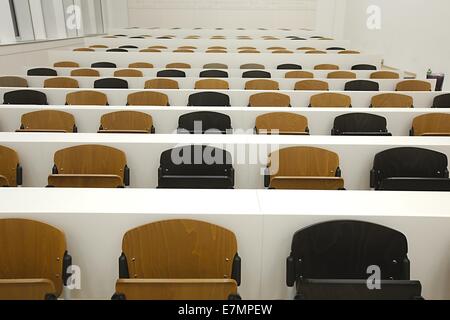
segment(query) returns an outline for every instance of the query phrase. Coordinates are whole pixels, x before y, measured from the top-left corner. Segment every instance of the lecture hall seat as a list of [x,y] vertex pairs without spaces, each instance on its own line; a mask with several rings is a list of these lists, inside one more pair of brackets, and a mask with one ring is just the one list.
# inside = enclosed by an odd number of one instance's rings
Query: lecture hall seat
[[33,90],[17,90],[13,91],[7,92],[4,95],[3,104],[20,105],[48,105],[47,97],[46,94],[39,91]]
[[229,96],[225,94],[217,92],[201,92],[195,93],[190,95],[188,99],[188,106],[208,106],[227,107],[231,106]]
[[129,94],[127,98],[127,105],[132,106],[170,106],[169,99],[167,95],[163,93],[152,91],[142,91]]
[[410,131],[410,136],[450,136],[450,114],[446,113],[431,113],[418,116],[413,119],[412,128]]
[[19,163],[19,157],[16,151],[5,146],[0,146],[0,187],[16,187],[22,185],[22,168]]
[[13,76],[3,76],[1,77],[0,78],[0,87],[20,87],[24,88],[28,87],[28,80],[21,77]]
[[75,123],[75,119],[73,115],[69,113],[61,111],[55,110],[40,110],[21,115],[21,124],[20,129],[16,132],[32,132],[63,133],[77,133],[77,127]]
[[111,133],[150,134],[155,133],[155,128],[153,124],[153,119],[151,115],[142,112],[134,111],[118,111],[102,115],[99,128],[98,133]]
[[220,113],[216,112],[204,111],[199,111],[201,112],[196,112],[185,114],[179,117],[178,126],[177,133],[202,134],[223,134],[232,133],[231,118],[227,115]]
[[249,99],[249,107],[284,107],[288,108],[292,107],[291,104],[290,96],[288,95],[276,92],[262,92],[264,93],[259,93],[251,95]]
[[294,113],[284,112],[275,112],[261,115],[256,118],[255,131],[256,134],[281,135],[309,135],[308,121],[306,117]]
[[388,132],[387,125],[387,121],[384,117],[372,114],[364,113],[350,113],[339,116],[335,118],[333,128],[331,131],[331,135],[336,136],[391,136],[392,134]]

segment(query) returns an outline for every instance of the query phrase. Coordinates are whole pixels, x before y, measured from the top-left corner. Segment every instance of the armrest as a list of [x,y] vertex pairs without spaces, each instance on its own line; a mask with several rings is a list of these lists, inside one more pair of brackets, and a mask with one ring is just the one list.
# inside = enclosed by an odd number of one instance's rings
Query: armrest
[[121,297],[130,300],[227,300],[232,296],[237,296],[237,284],[235,280],[227,279],[119,279],[116,284],[116,292],[115,297]]
[[119,188],[124,186],[122,179],[116,175],[74,175],[57,174],[55,175],[50,175],[48,178],[48,187],[67,188]]
[[293,257],[291,256],[289,256],[286,261],[286,283],[288,287],[293,287],[295,283],[295,262]]
[[340,177],[298,177],[294,176],[290,177],[281,176],[277,176],[272,178],[270,182],[270,188],[274,189],[299,190],[337,190],[344,189],[344,179]]
[[43,279],[0,279],[0,300],[52,300],[56,298],[55,294],[56,292],[53,282],[49,280]]

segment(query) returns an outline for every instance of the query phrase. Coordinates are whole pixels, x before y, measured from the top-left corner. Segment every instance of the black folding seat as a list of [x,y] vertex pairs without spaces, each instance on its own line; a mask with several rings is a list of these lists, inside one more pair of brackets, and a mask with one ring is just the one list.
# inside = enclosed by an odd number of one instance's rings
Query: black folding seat
[[107,62],[97,62],[92,64],[91,63],[91,68],[117,68],[117,65],[115,63]]
[[228,76],[229,76],[227,72],[222,70],[207,70],[200,72],[200,78],[228,78]]
[[[384,226],[362,221],[341,220],[321,223],[310,226],[296,232],[293,238],[290,255],[287,259],[287,285],[291,287],[295,285],[297,294],[296,299],[324,299],[333,294],[341,299],[383,299],[382,291],[375,293],[368,288],[369,269],[376,266],[381,271],[379,275],[383,285],[390,286],[395,285],[398,292],[395,296],[399,299],[419,299],[421,292],[413,296],[409,295],[411,286],[419,283],[410,281],[410,263],[407,255],[408,251],[407,237],[400,232]],[[356,289],[362,293],[361,297],[355,296],[356,292],[348,289],[353,288],[358,284],[363,284]]]
[[247,71],[242,74],[242,78],[271,78],[271,73],[266,71],[256,70],[250,70],[252,71]]
[[120,49],[138,49],[138,47],[133,45],[122,45],[124,46],[119,46]]
[[222,93],[216,92],[198,92],[200,93],[191,94],[189,97],[188,102],[188,106],[219,106],[226,107],[230,106],[230,99],[228,95]]
[[359,136],[391,136],[392,134],[388,132],[387,127],[387,121],[384,117],[372,114],[364,113],[349,113],[336,117],[334,121],[334,125],[331,134],[334,135]]
[[27,71],[27,75],[30,76],[57,76],[57,71],[53,69],[47,68],[33,68],[35,69],[30,69]]
[[302,70],[302,66],[301,65],[293,64],[280,64],[282,65],[278,65],[277,69],[280,70]]
[[290,40],[307,40],[307,39],[300,37],[291,37]]
[[450,182],[448,168],[448,160],[445,154],[431,150],[419,148],[408,147],[390,149],[377,154],[374,160],[373,168],[371,172],[370,187],[378,190],[405,191],[450,191]]
[[123,34],[117,34],[113,36],[117,37],[127,37],[127,35]]
[[105,79],[100,79],[95,81],[94,84],[94,88],[101,89],[128,89],[128,82],[125,80],[117,78],[103,78]]
[[145,39],[145,37],[141,36],[133,36],[128,38],[132,39]]
[[157,73],[157,77],[161,77],[174,78],[178,77],[180,78],[184,78],[186,77],[186,73],[184,71],[178,70],[162,70],[158,72]]
[[373,65],[365,64],[358,64],[353,66],[352,65],[352,70],[377,70],[377,67]]
[[346,48],[340,47],[330,47],[325,50],[332,51],[342,51],[346,50]]
[[15,90],[17,91],[12,91],[4,93],[4,100],[3,104],[7,104],[22,105],[20,104],[29,105],[48,105],[46,94],[39,91],[31,90]]
[[227,115],[221,113],[205,111],[201,111],[199,112],[195,112],[183,115],[179,117],[178,128],[178,133],[203,134],[224,134],[232,132],[231,122],[231,118]]
[[450,108],[450,94],[442,94],[444,95],[440,95],[434,98],[433,105],[432,107],[435,108]]
[[162,152],[158,174],[158,188],[207,189],[234,189],[234,170],[232,164],[232,158],[230,153],[224,150],[209,146],[193,145],[180,147]]
[[379,91],[379,83],[377,82],[372,81],[368,80],[352,80],[354,81],[350,81],[345,84],[345,91]]
[[115,48],[111,49],[107,49],[106,52],[128,52],[128,50],[123,48]]

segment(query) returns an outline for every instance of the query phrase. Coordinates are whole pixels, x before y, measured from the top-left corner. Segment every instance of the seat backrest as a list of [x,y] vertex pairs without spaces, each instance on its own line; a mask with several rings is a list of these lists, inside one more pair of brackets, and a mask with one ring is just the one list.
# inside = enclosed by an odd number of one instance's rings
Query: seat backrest
[[412,129],[412,133],[416,136],[420,136],[428,134],[433,134],[450,135],[450,114],[444,113],[431,113],[429,114],[425,114],[417,117],[413,120]]
[[125,153],[120,150],[111,147],[99,145],[81,145],[79,146],[71,147],[57,151],[54,156],[54,163],[57,170],[57,174],[106,174],[119,176],[124,182],[124,173],[126,165],[127,165]]
[[96,91],[90,91],[86,90],[88,91],[80,91],[69,93],[66,96],[66,104],[69,105],[96,105],[103,106],[108,105],[108,102],[106,94]]
[[372,114],[364,113],[349,113],[336,117],[334,121],[333,131],[335,134],[348,133],[377,133],[387,132],[387,121],[384,117]]
[[312,47],[302,46],[304,47],[300,47],[295,50],[302,51],[309,51],[316,50],[316,48]]
[[57,77],[55,78],[49,78],[44,81],[44,88],[79,88],[79,85],[77,80],[72,78],[64,77]]
[[294,89],[297,90],[318,91],[327,91],[329,90],[329,86],[328,82],[319,80],[302,80],[304,81],[300,81],[296,82]]
[[195,89],[210,89],[215,90],[213,89],[220,90],[227,90],[229,89],[229,85],[227,81],[218,79],[203,79],[205,80],[200,80],[196,81],[195,85]]
[[186,73],[184,71],[178,70],[162,70],[157,72],[157,77],[165,77],[170,78],[179,77],[184,78],[186,77]]
[[345,91],[379,91],[379,83],[374,81],[366,80],[352,80],[354,81],[350,81],[345,84]]
[[430,82],[426,81],[418,80],[406,80],[398,83],[396,87],[396,91],[432,91],[432,87]]
[[0,240],[2,255],[2,259],[0,259],[0,279],[46,279],[52,281],[56,290],[57,297],[61,294],[63,285],[62,277],[64,258],[67,249],[65,236],[63,232],[49,225],[36,221],[21,219],[0,219]]
[[115,63],[109,62],[96,62],[91,64],[91,68],[117,68],[117,65]]
[[315,70],[338,70],[340,69],[338,65],[332,64],[319,64],[314,67]]
[[291,256],[295,262],[295,278],[314,279],[368,279],[367,270],[369,266],[380,266],[382,280],[388,280],[392,278],[398,280],[406,280],[403,261],[407,258],[408,246],[406,237],[401,232],[379,225],[367,222],[343,220],[339,221],[330,221],[310,226],[296,232],[293,238],[291,249]]
[[160,78],[156,79],[146,80],[144,88],[147,89],[179,89],[179,85],[177,81],[172,79],[169,79]]
[[371,73],[370,78],[373,79],[399,79],[400,77],[399,73],[390,71],[378,71]]
[[128,105],[133,106],[169,106],[169,99],[167,95],[163,93],[151,91],[140,91],[142,92],[137,92],[129,94],[127,100]]
[[59,62],[55,62],[53,66],[53,67],[66,68],[77,68],[79,67],[79,63],[71,61],[61,61]]
[[75,119],[73,115],[69,113],[61,111],[55,110],[41,110],[28,113],[22,115],[21,120],[21,129],[30,130],[62,130],[66,132],[74,132],[75,126]]
[[219,226],[204,222],[191,220],[171,220],[167,221],[161,221],[145,225],[129,231],[123,236],[122,249],[127,258],[129,273],[133,278],[174,279],[231,279],[233,260],[237,253],[237,241],[234,233]]
[[28,87],[28,81],[25,79],[20,77],[12,76],[4,76],[0,77],[0,87]]
[[191,67],[191,65],[186,63],[171,63],[166,65],[166,68],[173,69],[190,69]]
[[162,52],[161,49],[151,48],[147,48],[139,50],[139,52],[153,53],[157,53]]
[[353,50],[345,50],[338,52],[338,54],[360,54],[361,52]]
[[436,96],[433,101],[433,108],[450,108],[450,94],[441,94],[443,95]]
[[202,78],[228,78],[228,72],[221,70],[204,70],[206,71],[201,71],[199,75]]
[[444,178],[448,177],[448,173],[447,169],[448,163],[447,157],[445,154],[431,150],[419,148],[405,147],[403,148],[396,148],[383,151],[379,153],[375,156],[373,168],[376,173],[376,188],[382,180],[387,178],[398,177],[431,178]]
[[285,74],[285,78],[301,78],[310,79],[314,78],[314,73],[307,71],[290,71]]
[[285,49],[281,49],[283,50],[275,50],[271,52],[274,54],[292,54],[295,52]]
[[27,71],[27,75],[30,76],[57,76],[57,71],[53,69],[47,68],[33,68],[35,69],[30,69]]
[[247,64],[244,64],[240,66],[240,69],[265,69],[265,66],[261,64],[251,63]]
[[13,187],[17,187],[17,171],[19,164],[19,158],[17,152],[7,147],[0,145],[0,176],[2,176],[8,181],[8,186]]
[[262,79],[258,79],[256,80],[251,80],[246,82],[245,87],[246,90],[279,90],[279,84],[277,81]]
[[377,70],[377,67],[373,65],[365,64],[357,64],[352,66],[352,70]]
[[205,111],[196,112],[185,114],[179,117],[178,125],[178,129],[184,131],[191,133],[205,133],[205,131],[210,131],[207,133],[226,133],[227,131],[232,129],[231,124],[231,118],[227,115],[221,113]]
[[227,51],[226,50],[218,49],[209,49],[205,52],[208,53],[227,53]]
[[45,93],[39,91],[31,90],[15,90],[17,91],[12,91],[4,93],[4,104],[8,104],[19,105],[23,104],[26,105],[47,105],[48,103]]
[[146,62],[137,62],[133,63],[130,63],[128,67],[131,68],[154,68],[154,65],[150,63]]
[[128,52],[128,50],[123,48],[114,48],[110,49],[107,49],[106,52],[119,52],[121,53]]
[[327,78],[332,79],[356,79],[357,77],[356,73],[348,71],[336,71],[328,73]]
[[261,52],[257,50],[240,50],[242,51],[238,51],[238,53],[243,54],[247,53],[254,54],[258,54]]
[[289,148],[281,149],[274,152],[269,155],[269,160],[268,164],[269,172],[271,177],[278,176],[305,176],[309,177],[313,176],[320,177],[335,177],[339,166],[339,158],[336,153],[323,149],[311,147],[291,147]]
[[310,106],[314,108],[316,107],[321,108],[347,108],[351,107],[351,97],[343,94],[331,92],[329,93],[323,93],[312,96],[310,100]]
[[280,64],[282,65],[278,65],[277,68],[279,70],[301,70],[302,68],[302,66],[297,64]]
[[371,107],[376,108],[413,108],[413,99],[411,96],[395,93],[385,93],[373,96],[371,102]]
[[144,131],[151,132],[153,125],[153,120],[151,115],[145,113],[134,111],[118,111],[102,115],[101,120],[101,130],[140,130]]
[[98,70],[90,69],[75,69],[77,70],[72,70],[70,75],[74,77],[100,77],[100,73]]
[[271,73],[269,72],[258,70],[254,70],[250,71],[247,71],[242,74],[242,78],[271,78]]
[[226,64],[218,63],[208,63],[210,64],[206,64],[202,67],[205,69],[228,69],[228,66]]
[[93,48],[77,48],[73,49],[73,52],[93,52],[97,51]]
[[188,102],[188,106],[230,106],[230,99],[228,95],[222,93],[214,92],[198,92],[200,93],[191,94],[189,97]]
[[330,47],[325,50],[330,51],[341,51],[346,50],[345,48],[341,47]]
[[166,46],[159,45],[156,45],[148,47],[150,49],[168,49],[168,47]]
[[308,50],[304,52],[306,53],[304,54],[327,54],[327,52],[326,51],[318,50]]
[[290,96],[284,94],[273,92],[266,92],[264,93],[260,93],[250,96],[249,103],[249,107],[290,107]]
[[143,72],[139,70],[131,69],[125,69],[121,70],[118,70],[114,72],[114,77],[143,77]]
[[121,49],[138,49],[138,47],[134,45],[122,45],[118,47]]
[[291,132],[295,133],[308,131],[308,121],[306,117],[294,113],[284,112],[275,112],[261,115],[256,118],[256,128],[258,132],[264,131],[270,133],[275,130],[285,133]]
[[227,48],[222,46],[212,46],[208,47],[208,50],[227,50]]
[[128,83],[126,80],[117,78],[103,78],[105,79],[100,79],[95,81],[94,84],[94,88],[105,89],[128,89]]
[[110,47],[106,45],[95,44],[97,45],[93,45],[89,46],[89,48],[93,48],[106,49]]

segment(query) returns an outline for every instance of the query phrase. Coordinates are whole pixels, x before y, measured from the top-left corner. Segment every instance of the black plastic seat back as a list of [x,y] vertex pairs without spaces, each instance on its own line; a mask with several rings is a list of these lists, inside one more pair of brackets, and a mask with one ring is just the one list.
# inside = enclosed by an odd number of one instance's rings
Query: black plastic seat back
[[434,98],[433,105],[432,107],[435,108],[450,108],[450,94],[442,94],[444,95],[440,95]]
[[201,72],[200,73],[200,78],[227,78],[229,77],[228,72],[221,70],[206,70]]
[[29,105],[47,105],[48,103],[47,99],[46,94],[39,91],[31,90],[15,90],[17,91],[12,91],[4,93],[4,100],[3,104],[7,104],[22,105],[20,104]]
[[220,107],[221,106],[226,107],[230,106],[230,99],[228,95],[222,93],[216,92],[198,92],[200,93],[191,94],[189,97],[188,102],[188,106],[216,106]]
[[94,84],[94,88],[103,89],[128,89],[128,82],[125,80],[117,78],[103,78],[105,79],[100,79],[95,81]]
[[121,49],[138,49],[138,47],[133,45],[123,45],[118,47]]
[[352,70],[369,70],[369,71],[373,70],[377,70],[377,67],[373,65],[365,64],[359,64],[352,66]]
[[267,72],[268,71],[254,70],[250,70],[252,71],[247,71],[242,74],[242,78],[271,78],[271,73]]
[[117,65],[115,63],[107,62],[97,62],[92,64],[91,63],[91,68],[117,68]]
[[350,81],[345,84],[345,91],[379,91],[379,83],[377,82],[372,81],[368,80],[352,80],[354,81]]
[[111,49],[107,49],[106,52],[128,52],[128,50],[124,48],[115,48]]
[[160,70],[162,71],[157,72],[157,77],[177,78],[184,78],[186,77],[186,73],[184,71],[178,70]]
[[53,69],[47,68],[33,68],[35,69],[30,69],[27,71],[27,75],[30,76],[57,76],[57,71]]
[[282,65],[278,65],[277,68],[279,70],[302,70],[302,66],[301,65],[293,64],[280,64]]
[[349,113],[336,117],[334,121],[334,126],[332,130],[332,135],[364,135],[365,132],[368,135],[388,135],[387,125],[387,121],[384,117],[376,115],[365,113]]
[[346,48],[340,47],[330,47],[325,50],[332,51],[342,51],[346,50]]
[[436,151],[420,148],[404,147],[386,150],[377,154],[374,159],[374,163],[372,173],[371,185],[377,190],[380,186],[382,181],[388,178],[448,178],[448,160],[445,154]]
[[227,115],[221,113],[205,111],[196,112],[183,115],[179,117],[179,121],[178,128],[179,133],[203,134],[206,133],[220,133],[224,134],[232,129],[231,124],[231,118]]
[[376,224],[359,221],[343,220],[339,221],[332,221],[316,224],[296,232],[293,238],[290,258],[295,276],[295,281],[300,278],[307,279],[368,279],[367,268],[371,266],[379,266],[381,270],[381,280],[409,280],[409,263],[407,255],[408,249],[407,239],[401,232]]

